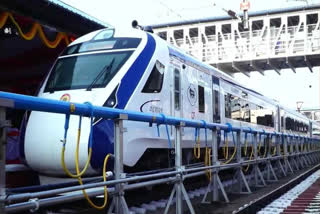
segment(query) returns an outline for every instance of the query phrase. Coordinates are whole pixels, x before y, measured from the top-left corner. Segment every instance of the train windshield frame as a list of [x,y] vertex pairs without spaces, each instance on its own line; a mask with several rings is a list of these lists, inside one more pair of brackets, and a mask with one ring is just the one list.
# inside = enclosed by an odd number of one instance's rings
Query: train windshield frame
[[44,92],[48,92],[52,93],[56,91],[69,90],[81,89],[104,88],[112,79],[131,55],[132,55],[133,51],[110,51],[112,52],[107,52],[91,54],[85,54],[69,56],[58,59],[51,72],[45,87]]

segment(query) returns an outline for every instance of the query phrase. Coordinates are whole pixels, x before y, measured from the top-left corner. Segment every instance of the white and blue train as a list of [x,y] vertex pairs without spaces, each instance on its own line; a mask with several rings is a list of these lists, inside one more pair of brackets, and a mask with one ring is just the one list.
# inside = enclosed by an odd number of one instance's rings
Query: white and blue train
[[[193,58],[182,51],[168,44],[156,35],[139,30],[104,29],[87,34],[71,43],[56,61],[40,89],[38,97],[75,102],[80,103],[89,102],[94,105],[152,113],[156,114],[160,113],[177,117],[202,120],[221,123],[229,123],[233,125],[275,131],[291,132],[302,135],[308,136],[312,135],[312,130],[318,131],[319,126],[297,112],[286,109],[273,100],[269,99],[258,93],[239,84],[230,76]],[[60,159],[64,128],[65,116],[51,113],[31,112],[25,131],[25,138],[22,150],[27,164],[36,171],[47,174],[56,175],[64,175]],[[124,125],[127,130],[124,134],[124,164],[129,167],[140,167],[145,168],[167,166],[168,162],[168,143],[166,130],[164,126],[160,126],[160,136],[158,136],[157,129],[141,122],[125,121]],[[88,173],[93,174],[101,170],[106,153],[113,153],[113,121],[95,117],[93,127],[93,134],[92,157]],[[65,162],[68,168],[74,170],[75,155],[78,121],[78,116],[71,116],[66,148]],[[80,165],[82,169],[88,157],[88,142],[90,130],[90,119],[83,118],[82,130],[80,144]],[[185,159],[191,160],[193,155],[192,150],[195,143],[194,134],[194,129],[184,128],[183,152]],[[174,140],[174,131],[169,126],[169,136]],[[203,130],[201,136],[201,146],[204,146]]]

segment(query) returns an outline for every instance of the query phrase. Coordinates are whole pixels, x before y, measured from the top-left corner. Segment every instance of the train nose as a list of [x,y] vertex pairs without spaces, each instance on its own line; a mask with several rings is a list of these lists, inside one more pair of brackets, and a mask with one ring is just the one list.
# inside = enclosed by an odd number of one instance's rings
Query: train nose
[[[32,112],[29,119],[27,126],[25,138],[25,155],[27,163],[30,167],[39,172],[42,172],[46,174],[57,175],[61,176],[65,174],[62,167],[61,162],[62,140],[64,136],[65,115],[59,114],[39,112]],[[67,138],[65,154],[65,162],[67,167],[71,172],[75,173],[75,155],[77,139],[77,134],[79,117],[73,115],[70,117],[69,128]],[[88,141],[90,130],[90,118],[82,118],[82,127],[79,150],[79,158],[80,168],[83,168],[88,158]],[[92,173],[93,171],[89,166],[88,174]]]

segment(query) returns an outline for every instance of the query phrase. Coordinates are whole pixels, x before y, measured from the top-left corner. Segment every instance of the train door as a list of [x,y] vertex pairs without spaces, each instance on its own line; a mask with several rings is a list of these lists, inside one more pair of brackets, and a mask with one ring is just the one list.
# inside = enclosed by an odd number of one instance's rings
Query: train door
[[212,76],[212,105],[213,122],[218,123],[222,122],[221,121],[220,111],[221,107],[220,96],[220,82],[218,77]]

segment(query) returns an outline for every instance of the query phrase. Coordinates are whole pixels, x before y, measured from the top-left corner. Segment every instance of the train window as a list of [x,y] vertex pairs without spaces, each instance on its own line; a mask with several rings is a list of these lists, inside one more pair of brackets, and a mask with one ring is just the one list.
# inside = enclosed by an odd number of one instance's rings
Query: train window
[[141,41],[141,39],[139,38],[110,38],[101,40],[99,36],[99,40],[90,40],[90,41],[77,44],[67,47],[61,56],[64,56],[74,54],[83,53],[88,52],[105,50],[122,49],[137,48]]
[[238,97],[231,94],[227,94],[226,96],[225,94],[225,117],[236,120],[242,120],[241,117],[241,99]]
[[296,120],[288,116],[285,119],[285,130],[289,130],[297,132],[306,133],[308,133],[309,129],[309,125],[306,123],[302,122],[298,120]]
[[219,99],[220,101],[219,94],[220,96],[219,91],[215,90],[213,92],[213,106],[214,104],[213,113],[213,121],[216,122],[220,122],[220,104]]
[[88,91],[94,88],[102,88],[106,86],[112,79],[117,73],[122,66],[127,60],[132,53],[132,51],[121,51],[117,52],[103,53],[96,54],[92,54],[59,58],[57,62],[54,66],[50,75],[46,86],[44,92],[48,92],[52,93],[55,91],[67,90],[80,89],[87,89]]
[[204,87],[203,87],[199,85],[198,86],[198,96],[199,112],[200,112],[204,113],[205,111],[205,98]]
[[161,92],[162,87],[163,83],[164,74],[165,66],[158,61],[156,61],[156,62],[146,83],[142,91],[144,93],[157,93]]
[[106,29],[101,31],[96,35],[94,36],[93,40],[104,40],[112,38],[114,35],[114,29]]
[[219,83],[219,78],[214,76],[212,76],[212,80],[213,84],[217,85],[217,86],[221,85]]
[[225,97],[225,117],[227,118],[231,118],[231,96],[233,95],[229,94],[226,94]]
[[273,110],[254,104],[250,104],[250,122],[253,123],[260,125],[271,127],[274,127],[274,115]]
[[177,69],[175,69],[174,72],[174,102],[175,108],[176,110],[180,110],[180,71]]
[[290,130],[291,129],[290,124],[290,118],[287,117],[285,120],[285,128],[286,130]]
[[251,123],[249,122],[251,122],[250,111],[250,103],[247,101],[242,99],[240,105],[241,103],[241,120],[247,122]]
[[230,97],[231,103],[231,119],[237,120],[241,120],[241,99],[239,97],[231,95]]
[[285,122],[285,126],[286,130],[289,130],[294,131],[295,129],[295,123],[294,119],[290,118],[291,117],[286,117]]
[[[251,103],[246,100],[236,96],[230,94],[226,94],[228,95],[225,95],[225,116],[226,118],[230,118],[236,120],[248,122],[271,127],[274,127],[274,115],[273,110],[265,108],[261,106]],[[242,97],[248,98],[246,93],[242,93]]]
[[167,40],[167,32],[165,31],[161,32],[160,33],[159,31],[158,36],[164,40]]
[[320,127],[316,124],[318,123],[313,123],[312,126],[312,135],[316,135],[320,136]]

